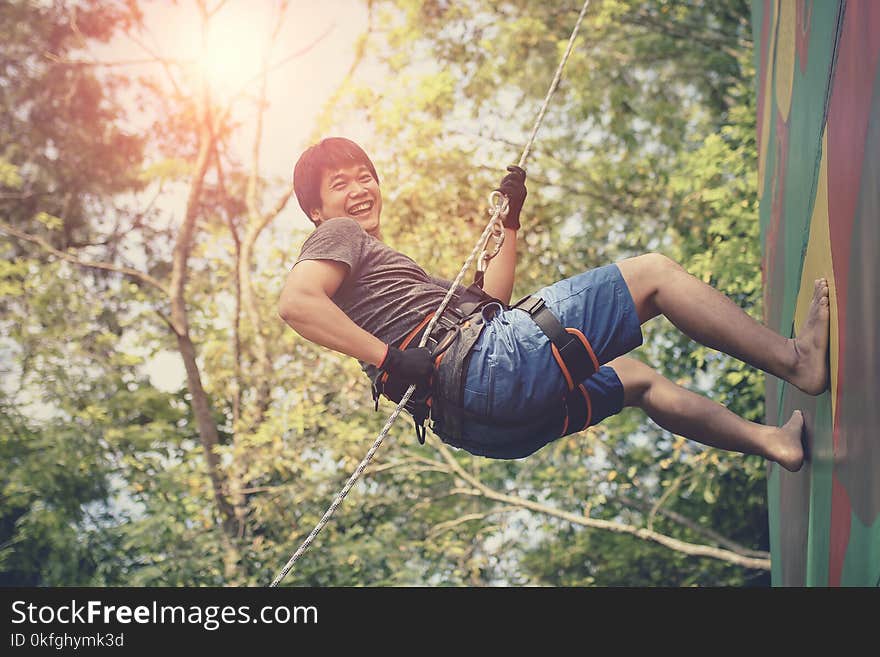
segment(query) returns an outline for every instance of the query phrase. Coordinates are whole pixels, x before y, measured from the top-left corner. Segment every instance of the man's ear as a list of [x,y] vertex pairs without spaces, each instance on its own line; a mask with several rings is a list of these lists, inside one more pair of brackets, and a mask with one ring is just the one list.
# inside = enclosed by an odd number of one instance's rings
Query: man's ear
[[314,209],[310,212],[310,216],[313,222],[317,225],[324,219],[323,215],[319,209]]

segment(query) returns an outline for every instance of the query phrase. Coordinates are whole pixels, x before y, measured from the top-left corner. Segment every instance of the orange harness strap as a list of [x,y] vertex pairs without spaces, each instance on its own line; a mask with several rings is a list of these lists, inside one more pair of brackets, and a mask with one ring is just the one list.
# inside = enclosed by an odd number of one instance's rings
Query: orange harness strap
[[[577,328],[563,328],[560,322],[546,306],[545,302],[538,297],[526,296],[511,307],[527,312],[550,341],[552,354],[565,379],[568,389],[564,396],[566,412],[560,436],[584,430],[591,423],[592,406],[588,391],[581,382],[594,374],[599,368],[598,360],[586,336]],[[570,427],[579,427],[570,432]]]

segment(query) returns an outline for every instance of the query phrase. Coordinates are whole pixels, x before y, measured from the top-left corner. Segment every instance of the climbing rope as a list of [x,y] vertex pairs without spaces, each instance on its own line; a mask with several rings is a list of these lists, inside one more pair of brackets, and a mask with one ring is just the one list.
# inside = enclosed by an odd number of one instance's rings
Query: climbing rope
[[[489,261],[499,253],[504,240],[502,218],[506,215],[508,203],[507,198],[494,190],[489,196],[489,201],[491,218],[476,244],[457,275],[424,332],[418,347],[424,346],[463,278],[479,254],[479,271],[485,271]],[[390,430],[392,425],[405,407],[416,388],[416,385],[410,385],[370,449],[310,534],[292,556],[271,583],[269,587],[276,587],[287,575],[301,556],[307,550],[364,471]],[[518,163],[519,168],[523,168],[532,148],[550,101],[558,86],[565,66],[572,50],[581,24],[591,0],[585,0],[573,29],[565,52],[559,64]],[[495,236],[495,247],[491,253],[486,250],[489,239]]]

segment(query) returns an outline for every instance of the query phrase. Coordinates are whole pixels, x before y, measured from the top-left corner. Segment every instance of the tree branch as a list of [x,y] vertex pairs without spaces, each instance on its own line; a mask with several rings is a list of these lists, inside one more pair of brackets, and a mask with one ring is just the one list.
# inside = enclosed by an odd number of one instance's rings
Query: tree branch
[[170,292],[162,283],[148,274],[132,268],[99,261],[83,260],[70,253],[59,250],[40,237],[28,234],[0,221],[0,230],[19,239],[32,243],[52,254],[67,261],[84,267],[116,272],[134,278],[159,290],[167,296]]
[[150,64],[179,63],[174,60],[169,60],[156,56],[143,59],[111,60],[107,61],[89,60],[74,60],[65,58],[49,51],[44,51],[44,57],[56,64],[74,67],[104,67],[108,68],[115,67],[132,66]]
[[263,76],[276,70],[292,60],[302,56],[311,50],[335,28],[335,24],[331,24],[324,32],[311,42],[304,47],[289,54],[279,61],[263,70],[246,81],[231,95],[231,99],[240,96],[249,85]]
[[504,494],[490,488],[474,478],[462,469],[446,446],[431,438],[443,457],[458,476],[474,488],[470,489],[457,488],[461,494],[480,496],[510,505],[531,510],[578,525],[623,534],[628,534],[640,539],[654,542],[687,555],[712,558],[748,568],[762,570],[770,570],[770,560],[745,556],[729,550],[682,541],[657,532],[620,523],[587,517],[567,512],[527,499]]
[[509,513],[520,509],[517,507],[505,507],[496,507],[486,512],[466,514],[452,520],[436,524],[431,529],[426,535],[426,538],[433,538],[460,525],[476,520],[483,520],[491,516],[504,513]]
[[227,2],[227,0],[219,0],[218,4],[212,9],[207,11],[206,17],[209,19],[218,13]]
[[615,499],[632,508],[642,511],[655,511],[673,521],[697,533],[705,536],[710,540],[736,553],[757,558],[769,559],[771,555],[767,552],[750,549],[722,536],[709,528],[704,527],[683,515],[665,508],[652,509],[652,505],[644,502],[619,495],[615,495]]
[[163,57],[153,50],[141,40],[129,32],[127,32],[127,36],[138,46],[148,54],[154,60],[161,64],[165,71],[169,81],[171,84],[177,98],[185,98],[180,86],[172,73],[170,64],[178,64],[178,62]]

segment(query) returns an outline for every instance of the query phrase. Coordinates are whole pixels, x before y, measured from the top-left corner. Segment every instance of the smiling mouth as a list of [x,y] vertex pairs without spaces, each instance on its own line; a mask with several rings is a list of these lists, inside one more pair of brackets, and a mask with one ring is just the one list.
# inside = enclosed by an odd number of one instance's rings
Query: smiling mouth
[[349,215],[356,216],[362,216],[368,214],[372,209],[374,204],[372,200],[360,203],[350,206],[347,211]]

